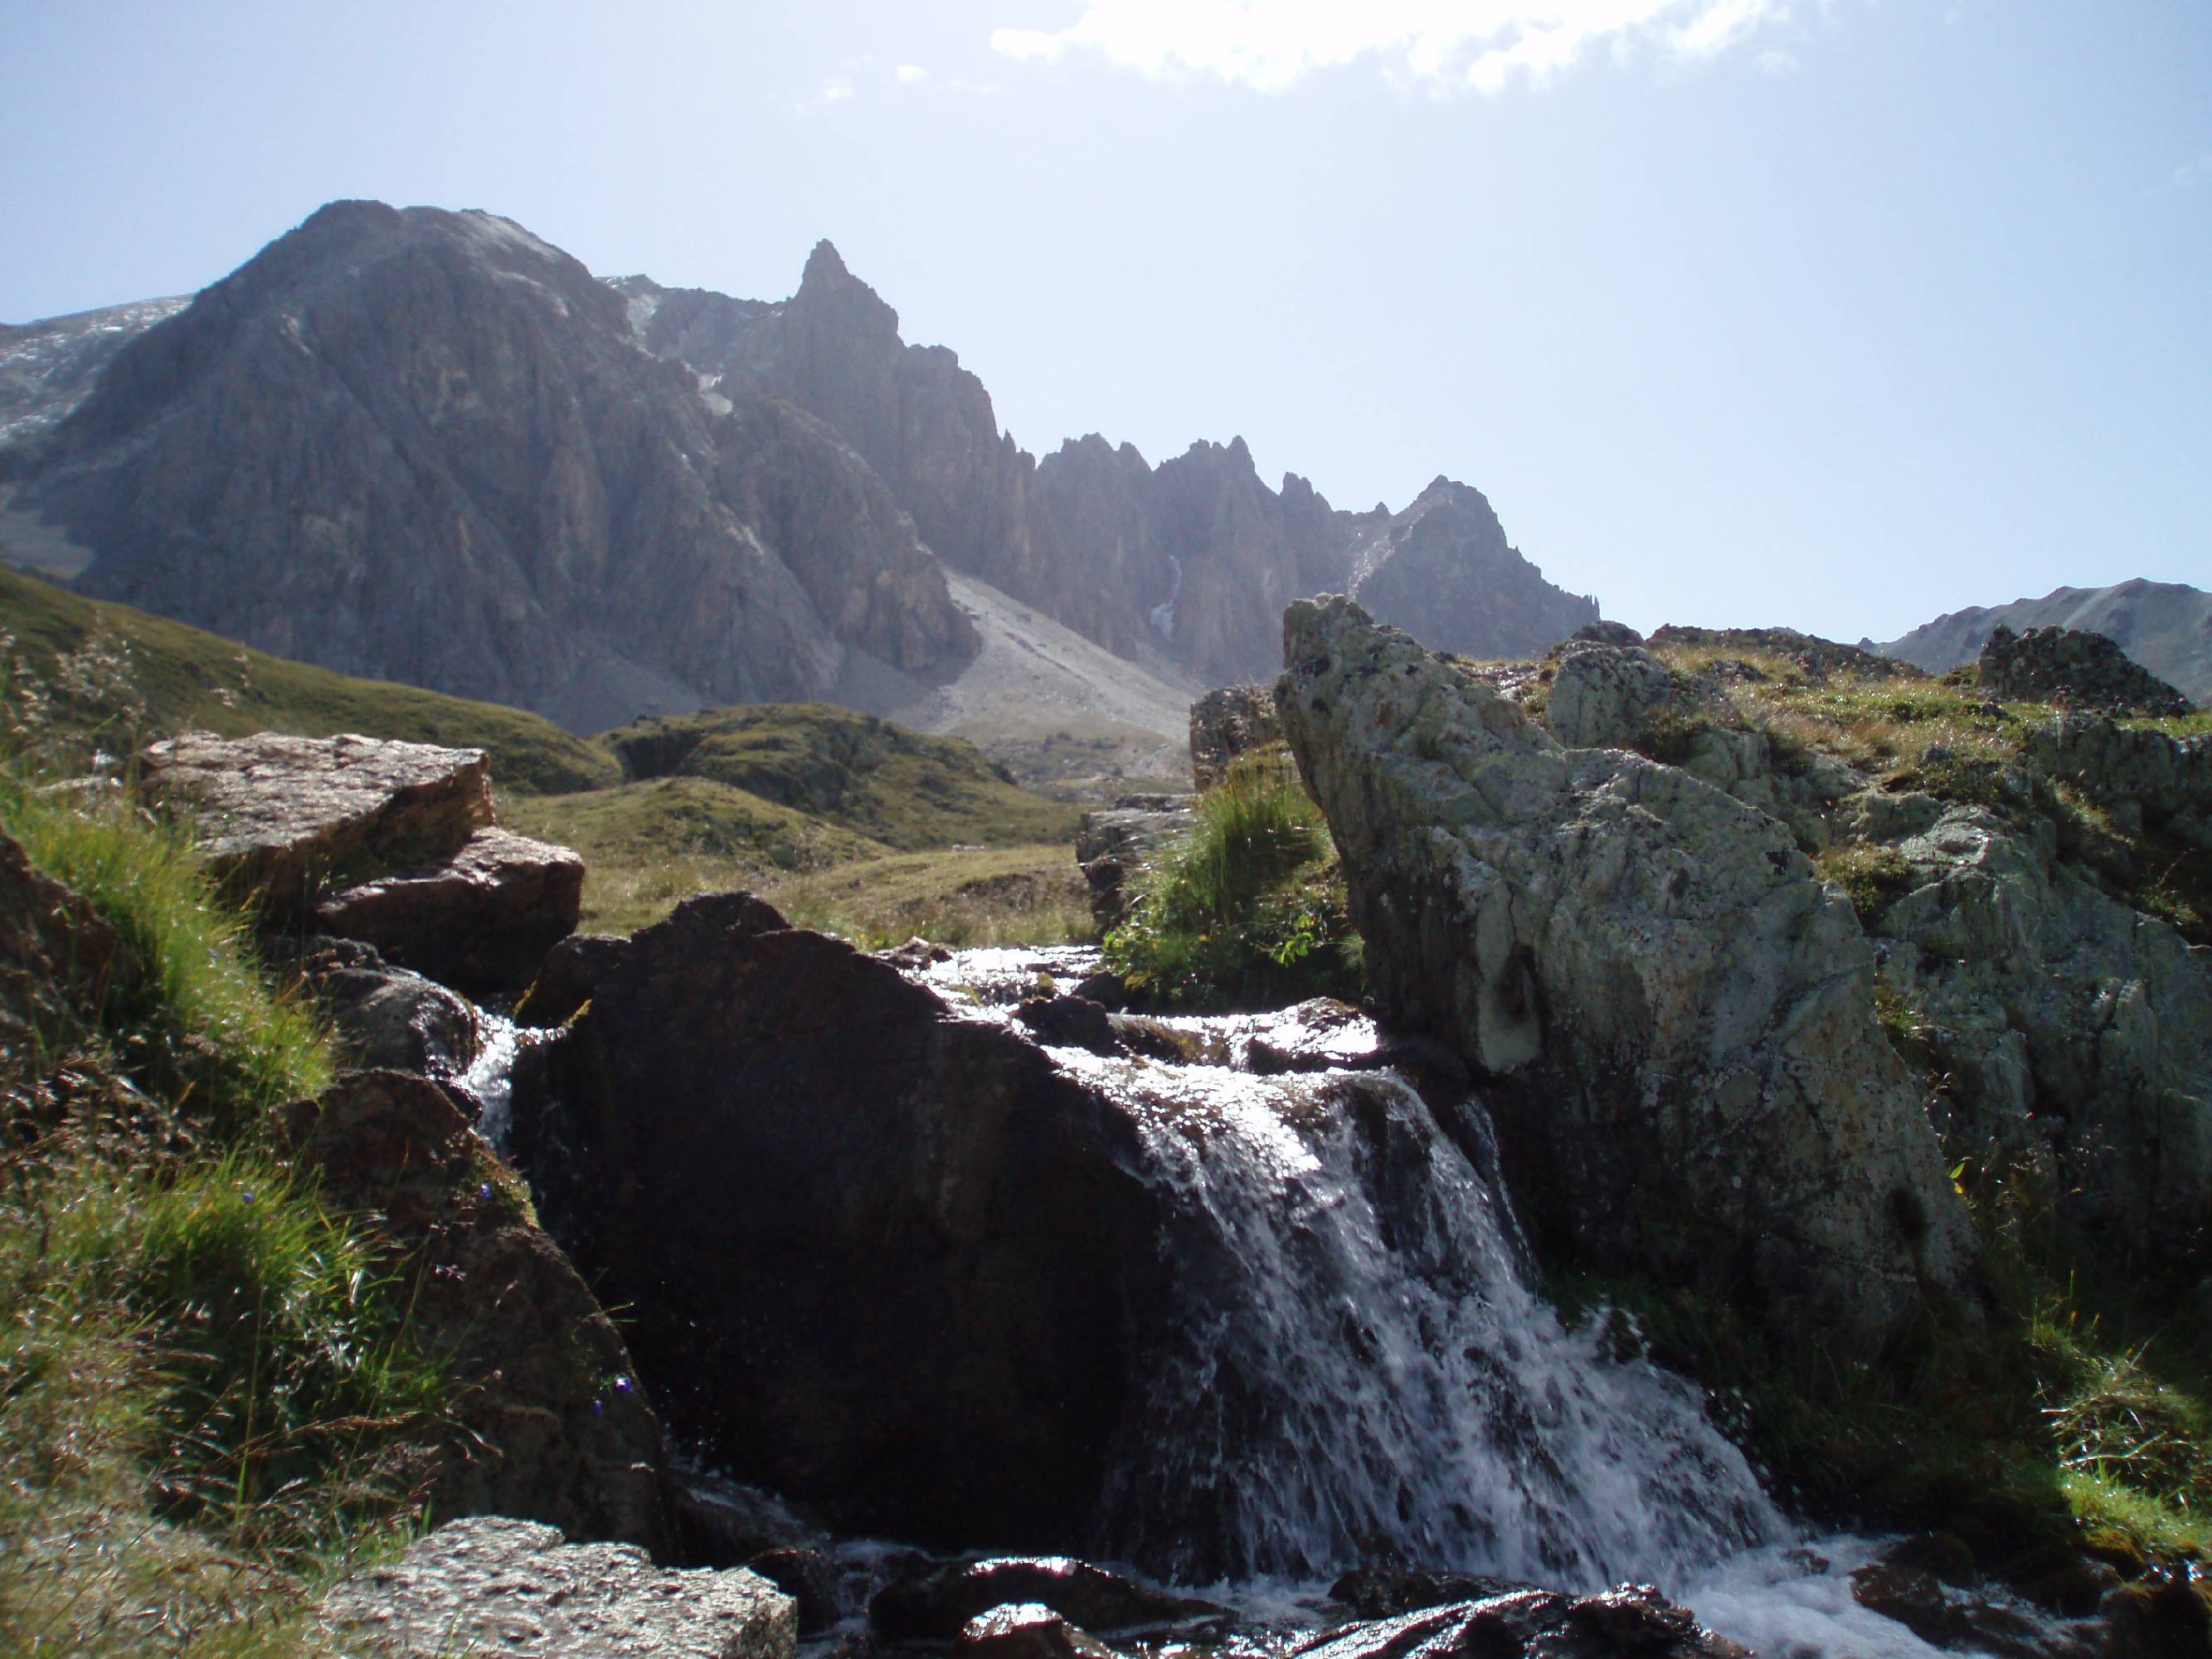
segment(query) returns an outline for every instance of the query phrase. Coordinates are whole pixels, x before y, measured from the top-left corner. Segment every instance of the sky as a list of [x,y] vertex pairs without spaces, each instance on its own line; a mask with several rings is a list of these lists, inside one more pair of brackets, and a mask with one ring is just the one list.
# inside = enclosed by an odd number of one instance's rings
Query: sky
[[1632,624],[1777,625],[1883,640],[1956,607],[2145,576],[2212,587],[2212,3],[2199,0],[837,0],[805,4],[213,3],[0,0],[0,320],[18,321],[204,286],[335,197],[495,210],[608,274],[781,298],[823,236],[900,312],[908,340],[951,346],[993,392],[1000,423],[1036,452],[1095,429],[1159,461],[1198,441],[1244,436],[1269,482],[1296,471],[1340,507],[1402,506],[1439,473],[1475,484],[1547,575]]

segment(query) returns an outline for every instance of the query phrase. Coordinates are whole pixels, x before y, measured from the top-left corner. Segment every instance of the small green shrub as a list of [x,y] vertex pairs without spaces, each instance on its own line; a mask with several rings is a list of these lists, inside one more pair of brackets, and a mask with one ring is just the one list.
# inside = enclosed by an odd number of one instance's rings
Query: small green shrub
[[1816,873],[1841,887],[1865,927],[1871,929],[1893,902],[1909,890],[1915,875],[1911,865],[1895,848],[1875,843],[1853,842],[1832,847],[1814,858]]
[[1348,921],[1343,878],[1326,825],[1279,748],[1241,757],[1221,782],[1200,798],[1193,829],[1146,866],[1127,920],[1106,936],[1105,958],[1134,988],[1167,1006],[1268,1006],[1315,995],[1357,996],[1360,983],[1359,945]]

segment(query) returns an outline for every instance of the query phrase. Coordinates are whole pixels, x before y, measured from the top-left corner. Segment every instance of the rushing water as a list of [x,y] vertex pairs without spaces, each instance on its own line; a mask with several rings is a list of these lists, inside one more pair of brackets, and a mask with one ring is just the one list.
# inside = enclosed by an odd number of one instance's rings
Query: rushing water
[[[1650,1582],[1770,1659],[1920,1659],[1938,1650],[1852,1601],[1848,1575],[1870,1560],[1875,1545],[1849,1537],[1804,1542],[1684,1382],[1642,1360],[1616,1357],[1596,1322],[1570,1329],[1534,1290],[1507,1196],[1486,1169],[1479,1103],[1447,1133],[1419,1093],[1395,1073],[1341,1069],[1377,1043],[1366,1021],[1298,1010],[1273,1015],[1163,1021],[1217,1064],[1181,1064],[1054,1048],[1058,1062],[1114,1096],[1139,1127],[1155,1182],[1170,1193],[1184,1304],[1166,1356],[1120,1447],[1108,1495],[1109,1537],[1132,1558],[1164,1562],[1273,1622],[1315,1601],[1316,1585],[1381,1547],[1418,1564],[1590,1592],[1622,1581]],[[917,973],[981,1018],[1003,1019],[1023,994],[1091,971],[1096,957],[1077,951],[975,951]],[[1320,1069],[1267,1077],[1243,1068],[1257,1044]]]

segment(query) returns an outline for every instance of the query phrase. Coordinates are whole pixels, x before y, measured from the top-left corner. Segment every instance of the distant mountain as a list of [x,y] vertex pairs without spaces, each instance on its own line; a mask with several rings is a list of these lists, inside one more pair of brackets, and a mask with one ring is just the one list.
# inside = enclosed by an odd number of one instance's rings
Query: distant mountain
[[1090,434],[1038,460],[1000,430],[988,390],[949,349],[904,343],[895,312],[823,242],[812,251],[796,295],[775,303],[660,286],[641,276],[614,280],[649,349],[693,368],[707,387],[729,396],[744,388],[787,399],[830,422],[869,460],[941,558],[1126,658],[1166,660],[1210,684],[1271,676],[1279,668],[1280,614],[1289,600],[1320,591],[1355,591],[1373,612],[1442,648],[1485,655],[1540,652],[1598,615],[1595,602],[1561,592],[1512,548],[1480,493],[1441,479],[1403,514],[1341,513],[1294,473],[1273,490],[1260,479],[1245,442],[1200,443],[1155,468],[1133,447]]
[[2131,658],[2201,705],[2212,701],[2212,593],[2185,585],[2136,580],[2099,589],[2059,588],[2039,599],[2021,599],[1999,607],[1976,607],[1947,614],[1878,648],[1884,653],[1938,672],[1977,657],[1995,628],[2002,623],[2017,631],[2054,625],[2095,632],[2114,640]]
[[89,394],[62,419],[9,450],[9,539],[27,519],[88,556],[78,586],[311,663],[538,709],[580,731],[708,703],[830,697],[882,674],[956,672],[978,643],[936,563],[879,479],[833,432],[800,410],[747,394],[703,399],[690,373],[638,349],[623,301],[574,259],[495,216],[342,202],[324,209],[232,275],[113,351]]
[[984,733],[1049,776],[1171,775],[1188,689],[1276,672],[1284,605],[1316,591],[1346,591],[1438,647],[1484,656],[1537,653],[1597,615],[1595,602],[1559,591],[1514,549],[1480,492],[1441,478],[1404,511],[1340,512],[1295,474],[1270,489],[1242,440],[1201,443],[1158,465],[1092,434],[1036,459],[999,429],[988,392],[948,349],[906,345],[895,312],[821,243],[790,300],[764,303],[626,277],[608,284],[520,227],[489,213],[333,203],[203,294],[0,331],[0,539],[9,560],[74,578],[77,586],[319,665],[528,708],[582,732],[715,704],[807,698]]

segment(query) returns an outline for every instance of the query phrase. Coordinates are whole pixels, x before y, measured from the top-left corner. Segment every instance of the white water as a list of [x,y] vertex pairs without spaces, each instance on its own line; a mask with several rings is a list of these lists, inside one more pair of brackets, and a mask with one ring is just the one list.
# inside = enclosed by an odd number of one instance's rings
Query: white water
[[476,1129],[495,1149],[505,1152],[512,1121],[513,1067],[523,1048],[546,1041],[554,1034],[520,1027],[505,1015],[478,1006],[476,1010],[480,1046],[476,1058],[454,1081],[478,1103]]
[[[1569,1330],[1528,1285],[1508,1199],[1478,1170],[1409,1085],[1389,1072],[1262,1078],[1227,1066],[1172,1065],[1054,1048],[1054,1058],[1126,1106],[1177,1218],[1170,1240],[1186,1297],[1181,1327],[1121,1448],[1109,1495],[1109,1538],[1132,1558],[1161,1563],[1272,1626],[1320,1604],[1320,1585],[1381,1544],[1413,1563],[1588,1592],[1622,1582],[1650,1582],[1767,1659],[1928,1659],[1940,1650],[1853,1601],[1848,1576],[1874,1558],[1875,1543],[1848,1537],[1806,1541],[1766,1495],[1741,1453],[1711,1424],[1691,1386],[1644,1362],[1613,1358],[1595,1325]],[[1047,975],[1063,985],[1096,969],[1096,955],[1074,951],[967,951],[918,975],[994,1020]],[[1364,1021],[1302,1032],[1293,1014],[1170,1022],[1238,1058],[1255,1037],[1348,1059],[1375,1042]]]

